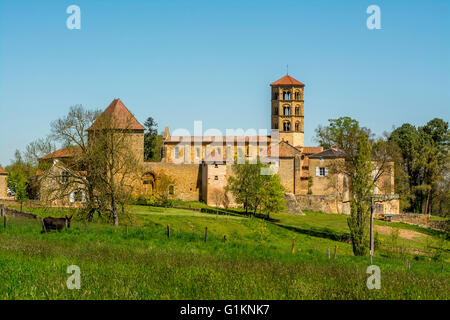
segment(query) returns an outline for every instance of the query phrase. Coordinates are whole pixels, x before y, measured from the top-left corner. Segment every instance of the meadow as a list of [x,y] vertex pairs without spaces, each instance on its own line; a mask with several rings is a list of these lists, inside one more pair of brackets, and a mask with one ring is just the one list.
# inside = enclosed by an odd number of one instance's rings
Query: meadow
[[[370,264],[368,257],[354,257],[347,236],[346,216],[311,212],[303,216],[282,213],[273,215],[271,221],[235,215],[215,215],[180,209],[134,206],[130,208],[132,218],[117,228],[98,221],[88,224],[86,233],[84,222],[75,220],[67,231],[40,234],[41,227],[36,220],[8,217],[6,229],[0,228],[0,299],[449,299],[450,280],[448,266],[448,241],[443,233],[419,227],[397,223],[377,222],[377,226],[394,229],[414,231],[415,237],[406,238],[385,234],[378,235],[378,246],[373,263],[381,268],[381,290],[369,290],[366,285],[367,278],[366,269]],[[69,290],[66,286],[68,265],[78,265],[81,270],[81,290]],[[72,213],[66,209],[24,207],[24,211],[34,213],[40,216],[61,216]],[[406,259],[410,265],[409,269],[405,266]],[[170,226],[170,239],[166,227]],[[328,247],[331,253],[328,259]],[[206,227],[208,232],[205,240]]]

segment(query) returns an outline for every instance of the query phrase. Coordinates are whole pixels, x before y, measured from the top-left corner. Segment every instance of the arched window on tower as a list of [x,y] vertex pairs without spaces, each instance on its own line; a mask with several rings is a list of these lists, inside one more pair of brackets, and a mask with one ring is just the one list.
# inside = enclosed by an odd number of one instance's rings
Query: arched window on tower
[[275,92],[273,96],[273,100],[278,100],[279,95],[278,92]]
[[289,121],[285,121],[283,124],[283,131],[286,131],[287,132],[291,130],[290,126],[290,122]]
[[274,115],[278,115],[278,107],[275,107],[274,110]]
[[283,91],[283,100],[290,100],[291,98],[291,92],[289,91]]
[[283,115],[288,116],[291,114],[290,109],[290,107],[289,106],[285,106],[284,108]]
[[300,107],[297,105],[295,109],[295,115],[298,116],[300,115]]
[[296,92],[295,95],[295,100],[300,100],[300,92]]
[[300,123],[298,120],[295,125],[295,131],[299,132],[300,130]]

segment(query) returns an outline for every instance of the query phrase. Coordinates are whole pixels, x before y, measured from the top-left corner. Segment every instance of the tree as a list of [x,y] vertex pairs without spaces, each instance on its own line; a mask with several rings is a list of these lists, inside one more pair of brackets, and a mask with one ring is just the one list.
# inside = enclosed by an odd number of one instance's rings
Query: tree
[[265,175],[261,174],[261,169],[269,166],[268,165],[261,163],[258,158],[257,163],[252,164],[247,161],[243,164],[235,163],[233,166],[233,175],[228,176],[227,185],[224,190],[233,194],[235,202],[243,206],[247,214],[250,210],[255,215],[258,208],[264,211],[268,216],[270,212],[278,212],[283,210],[284,200],[284,190],[277,175]]
[[96,128],[89,133],[88,173],[93,177],[94,185],[94,189],[103,210],[110,213],[110,218],[115,226],[119,226],[119,208],[120,206],[122,215],[125,214],[125,205],[131,201],[134,181],[141,178],[142,169],[139,161],[132,150],[128,132],[131,125],[131,118],[125,120],[126,124],[105,113],[96,119]]
[[409,124],[404,124],[391,133],[389,140],[397,145],[402,157],[398,161],[398,169],[396,175],[396,181],[399,181],[397,187],[402,189],[398,191],[409,203],[408,211],[430,213],[433,206],[433,202],[436,196],[440,195],[442,197],[443,193],[437,190],[442,186],[442,182],[448,174],[448,170],[450,134],[448,127],[448,123],[440,119],[436,118],[428,122],[425,126],[417,128]]
[[150,116],[143,125],[147,128],[147,132],[144,135],[144,157],[145,161],[161,161],[161,150],[163,142],[163,136],[158,134],[157,130],[158,126],[155,120]]
[[15,194],[16,200],[20,202],[20,211],[24,211],[22,210],[23,206],[23,202],[27,200],[28,199],[27,192],[27,180],[23,179],[21,179],[17,181],[16,188],[16,192]]
[[286,209],[286,202],[284,198],[285,190],[282,184],[278,175],[271,175],[266,185],[262,187],[261,191],[262,195],[261,206],[261,210],[267,215],[267,219],[270,219],[270,213],[277,213],[282,211]]
[[25,161],[33,166],[42,170],[46,170],[49,166],[43,166],[43,164],[40,164],[39,161],[40,158],[55,151],[55,146],[50,137],[40,138],[28,144],[26,147],[24,155]]
[[355,173],[352,181],[351,212],[350,216],[347,220],[350,231],[351,240],[352,240],[353,251],[356,256],[362,256],[367,253],[368,235],[368,227],[370,211],[369,197],[373,194],[373,188],[372,169],[371,148],[367,137],[363,135],[359,136],[358,150],[355,156]]
[[[86,191],[86,217],[91,221],[95,212],[100,212],[100,203],[99,199],[95,193],[95,189],[97,180],[97,175],[91,166],[98,156],[96,148],[91,148],[88,142],[88,129],[96,120],[100,114],[100,110],[87,110],[80,105],[76,105],[71,107],[67,115],[51,123],[51,132],[50,139],[61,144],[67,148],[75,148],[79,151],[75,153],[75,158],[72,163],[73,169],[65,171],[68,176],[67,183],[60,185],[55,185],[55,191],[50,193],[52,197],[59,198],[66,197],[72,192],[74,188],[79,188]],[[80,171],[86,171],[86,175],[80,174]],[[55,180],[60,178],[57,176],[53,176]],[[46,199],[50,201],[53,199]]]
[[[330,187],[336,189],[337,194],[345,194],[344,186],[348,187],[350,192],[352,192],[352,182],[356,175],[357,165],[357,155],[361,141],[361,139],[367,139],[370,149],[370,157],[375,165],[371,183],[374,184],[380,183],[381,177],[393,174],[392,162],[395,146],[389,142],[386,136],[376,139],[369,129],[359,125],[358,121],[348,117],[343,117],[336,119],[329,119],[329,126],[319,126],[316,130],[316,135],[315,140],[319,142],[324,148],[329,148],[335,146],[339,148],[342,157],[342,161],[335,161],[330,165],[329,170],[330,176],[335,178],[329,179]],[[348,185],[345,181],[349,181]]]
[[248,214],[249,210],[256,212],[256,210],[259,205],[261,199],[258,193],[262,185],[263,179],[261,173],[261,169],[263,168],[263,164],[259,161],[255,164],[251,164],[247,161],[242,164],[236,163],[232,165],[233,175],[230,175],[227,179],[227,185],[224,190],[231,192],[235,198],[235,203],[242,205],[245,210],[246,214]]
[[20,202],[21,208],[20,210],[22,211],[22,206],[24,201],[28,199],[27,191],[28,181],[21,171],[16,171],[9,174],[7,180],[8,188],[14,191],[15,193],[15,199]]
[[361,135],[365,135],[371,140],[373,139],[373,135],[369,129],[364,127],[360,127],[358,121],[349,117],[341,117],[337,119],[329,119],[329,126],[320,126],[315,130],[316,134],[315,139],[324,149],[328,149],[334,146],[338,146],[341,150],[345,152],[347,156],[353,158],[356,154],[359,141]]

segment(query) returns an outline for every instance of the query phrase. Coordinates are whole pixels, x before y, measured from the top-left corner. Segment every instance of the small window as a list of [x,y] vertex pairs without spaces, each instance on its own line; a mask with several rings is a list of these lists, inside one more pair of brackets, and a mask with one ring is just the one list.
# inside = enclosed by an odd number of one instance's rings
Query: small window
[[67,183],[68,181],[69,175],[67,171],[63,171],[61,177],[61,182],[63,183]]
[[74,201],[77,202],[82,202],[83,200],[83,195],[82,191],[76,191],[74,194]]
[[284,107],[284,113],[282,113],[286,116],[289,116],[291,114],[290,111],[290,107]]
[[169,194],[172,195],[174,194],[174,186],[172,185],[170,186],[169,187]]
[[328,168],[326,167],[316,167],[316,176],[320,176],[323,177],[328,176]]
[[218,164],[216,164],[215,163],[214,168],[218,168]]
[[214,180],[218,180],[218,176],[216,176],[218,175],[214,176]]
[[175,159],[179,159],[179,147],[175,147]]
[[199,158],[200,158],[200,148],[196,148],[196,157]]

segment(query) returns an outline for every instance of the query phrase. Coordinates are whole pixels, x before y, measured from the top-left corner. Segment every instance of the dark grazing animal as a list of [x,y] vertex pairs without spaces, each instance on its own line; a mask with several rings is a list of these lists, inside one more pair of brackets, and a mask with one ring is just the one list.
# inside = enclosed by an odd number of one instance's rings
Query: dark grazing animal
[[70,224],[72,217],[73,216],[69,217],[65,216],[65,218],[59,218],[47,217],[43,219],[43,223],[42,225],[43,229],[41,233],[49,232],[53,229],[54,230],[58,230],[59,232],[64,228],[70,228]]

